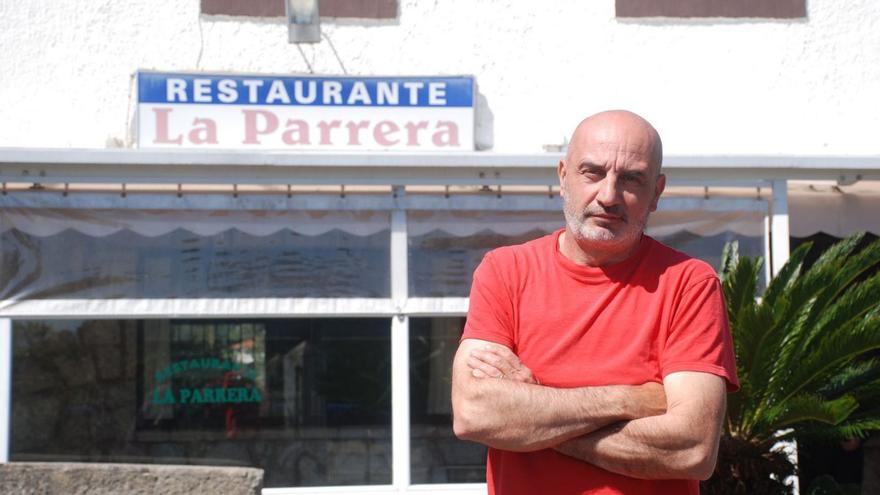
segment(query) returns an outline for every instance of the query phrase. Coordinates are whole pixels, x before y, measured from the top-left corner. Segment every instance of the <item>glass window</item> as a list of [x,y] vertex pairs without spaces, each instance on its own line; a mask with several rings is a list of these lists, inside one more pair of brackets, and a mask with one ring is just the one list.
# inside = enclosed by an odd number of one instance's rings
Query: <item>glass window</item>
[[409,290],[412,297],[468,297],[472,274],[486,252],[497,247],[522,243],[542,236],[565,226],[561,212],[428,211],[408,212],[409,248]]
[[147,320],[13,321],[13,363],[11,461],[120,462],[256,466],[265,470],[265,487],[384,484],[391,483],[390,384],[390,320],[382,319]]
[[465,319],[460,317],[442,318],[410,318],[410,324],[411,482],[415,484],[434,483],[485,482],[487,448],[481,444],[459,440],[454,436],[452,427],[451,388],[452,363],[463,328]]
[[13,208],[0,211],[0,299],[220,298],[390,297],[390,215],[386,212],[308,212],[214,211],[50,210]]

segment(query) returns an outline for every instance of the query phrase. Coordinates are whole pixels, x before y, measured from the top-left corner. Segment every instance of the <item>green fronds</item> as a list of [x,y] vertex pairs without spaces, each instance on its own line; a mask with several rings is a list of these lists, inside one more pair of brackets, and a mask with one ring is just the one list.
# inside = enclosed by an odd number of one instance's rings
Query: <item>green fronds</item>
[[723,280],[722,284],[728,308],[728,315],[732,323],[737,320],[741,311],[754,306],[754,298],[756,291],[757,278],[761,271],[762,259],[740,258],[736,255],[736,248],[734,244],[726,255],[732,256],[722,263],[727,271],[722,271]]
[[869,383],[853,388],[850,394],[856,398],[860,405],[858,412],[853,415],[853,419],[860,418],[871,418],[880,419],[880,378]]
[[796,424],[811,421],[833,425],[838,425],[848,418],[858,407],[858,402],[851,396],[845,395],[836,399],[826,400],[815,394],[804,394],[792,398],[786,402],[770,407],[758,426],[765,428],[770,427],[769,434]]
[[727,274],[733,272],[735,268],[735,266],[739,259],[738,248],[738,241],[732,241],[725,244],[722,249],[721,259],[719,271],[719,278],[722,284],[727,280]]
[[763,295],[763,303],[771,306],[775,304],[780,294],[791,287],[798,278],[801,272],[804,260],[812,247],[812,243],[808,242],[803,244],[790,254],[788,261],[770,281]]
[[769,376],[764,368],[773,364],[767,362],[767,353],[772,352],[772,347],[781,336],[774,326],[772,311],[768,307],[755,305],[753,300],[751,305],[741,308],[735,323],[731,322],[731,328],[738,329],[733,334],[734,343],[737,351],[737,362],[740,367],[739,371],[747,375],[758,384],[764,383],[765,375]]
[[849,288],[854,281],[867,270],[869,270],[880,261],[880,245],[877,241],[854,255],[853,250],[864,240],[864,233],[851,237],[839,242],[833,246],[820,257],[815,264],[792,288],[791,293],[799,300],[803,298],[813,299],[816,303],[811,305],[811,313],[807,323],[812,325],[828,304]]
[[814,344],[816,340],[836,329],[851,326],[858,320],[864,317],[866,313],[876,308],[880,299],[880,272],[866,281],[854,286],[841,295],[822,311],[814,326],[807,329],[809,333],[804,341],[804,347],[809,348]]
[[880,418],[874,417],[869,418],[865,418],[852,421],[848,421],[836,426],[833,430],[835,435],[839,438],[846,439],[858,438],[863,439],[869,436],[871,432],[880,430]]
[[857,438],[865,439],[873,431],[880,431],[880,419],[874,417],[849,420],[843,422],[837,425],[832,425],[817,423],[810,423],[799,426],[797,430],[793,430],[785,435],[781,440],[789,440],[797,436],[806,437],[824,442],[831,443]]
[[825,288],[816,294],[810,317],[806,323],[812,328],[825,312],[827,308],[851,289],[853,284],[868,271],[880,262],[880,240],[848,258],[829,261],[828,268],[831,277],[825,283]]
[[756,380],[766,384],[768,393],[775,395],[777,392],[784,393],[784,384],[792,371],[792,367],[801,356],[803,349],[801,343],[804,338],[806,322],[809,317],[810,305],[803,305],[794,309],[798,310],[790,315],[786,321],[775,321],[772,328],[773,340],[764,339],[759,363],[756,363]]
[[[849,364],[845,366],[834,376],[824,384],[819,387],[817,391],[822,397],[829,398],[836,398],[843,394],[852,392],[854,390],[868,386],[880,378],[880,360],[874,359]],[[877,392],[880,392],[880,383],[878,383]]]
[[827,373],[847,364],[851,360],[868,352],[880,348],[880,318],[864,319],[854,325],[835,328],[828,331],[823,338],[815,342],[810,352],[791,370],[786,388],[789,395],[793,395],[799,391],[815,389],[823,385],[823,378],[827,378]]
[[841,271],[844,263],[865,235],[861,234],[841,241],[835,244],[823,253],[810,269],[795,280],[790,289],[786,291],[789,299],[794,307],[801,307],[808,301],[817,297],[824,291],[829,290],[831,282],[835,280],[835,275]]
[[813,435],[825,438],[851,438],[880,427],[880,359],[863,359],[870,352],[880,348],[880,273],[861,282],[868,271],[880,264],[880,241],[860,249],[865,235],[857,235],[835,244],[822,255],[809,270],[804,270],[804,261],[810,249],[810,245],[803,245],[791,254],[789,261],[769,283],[762,300],[756,300],[757,282],[761,273],[761,260],[738,256],[736,245],[725,246],[720,274],[727,304],[742,390],[729,399],[727,432],[734,437],[760,443],[776,442],[776,432],[789,428],[793,435]]

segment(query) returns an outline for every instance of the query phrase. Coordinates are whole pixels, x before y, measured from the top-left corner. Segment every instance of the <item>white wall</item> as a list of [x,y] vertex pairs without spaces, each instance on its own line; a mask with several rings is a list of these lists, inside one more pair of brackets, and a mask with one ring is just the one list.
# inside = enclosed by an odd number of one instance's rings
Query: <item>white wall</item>
[[[322,28],[340,55],[337,61],[328,42],[301,48],[318,74],[339,74],[380,75],[473,74],[485,103],[479,109],[478,142],[497,151],[539,152],[544,144],[559,143],[581,116],[606,108],[625,107],[643,114],[661,130],[668,153],[880,154],[880,3],[875,0],[808,0],[808,20],[615,20],[613,0],[556,0],[545,2],[514,0],[401,0],[399,18],[390,21],[324,20]],[[198,0],[154,0],[53,2],[49,0],[1,0],[0,17],[0,146],[101,147],[127,144],[132,92],[131,76],[137,69],[288,74],[309,72],[297,47],[288,43],[283,20],[200,16]]]

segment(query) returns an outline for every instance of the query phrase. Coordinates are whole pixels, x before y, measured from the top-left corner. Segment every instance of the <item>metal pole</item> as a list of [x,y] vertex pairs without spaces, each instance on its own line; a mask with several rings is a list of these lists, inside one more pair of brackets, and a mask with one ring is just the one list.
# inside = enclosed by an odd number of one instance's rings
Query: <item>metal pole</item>
[[7,318],[5,319],[0,319],[0,463],[4,463],[9,462],[10,452],[11,417],[12,360],[12,327],[11,320]]
[[789,236],[789,222],[787,188],[787,181],[784,179],[777,179],[772,181],[772,200],[771,221],[772,243],[771,254],[772,272],[774,276],[776,275],[788,259],[790,253]]
[[[408,296],[408,247],[406,210],[396,208],[391,215],[391,244],[390,248],[391,264],[391,294],[397,313],[392,319],[391,332],[392,416],[392,483],[397,493],[405,493],[410,483],[410,440],[409,357],[408,318],[403,312]],[[401,204],[405,193],[403,186],[394,186],[393,191],[395,199]]]

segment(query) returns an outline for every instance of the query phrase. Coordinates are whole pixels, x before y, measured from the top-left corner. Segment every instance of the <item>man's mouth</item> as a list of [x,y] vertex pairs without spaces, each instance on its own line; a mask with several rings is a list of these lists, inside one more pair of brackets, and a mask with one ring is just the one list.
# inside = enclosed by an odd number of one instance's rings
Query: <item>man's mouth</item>
[[603,214],[591,214],[590,217],[596,218],[607,221],[611,222],[612,221],[622,221],[624,220],[622,216],[617,215]]

